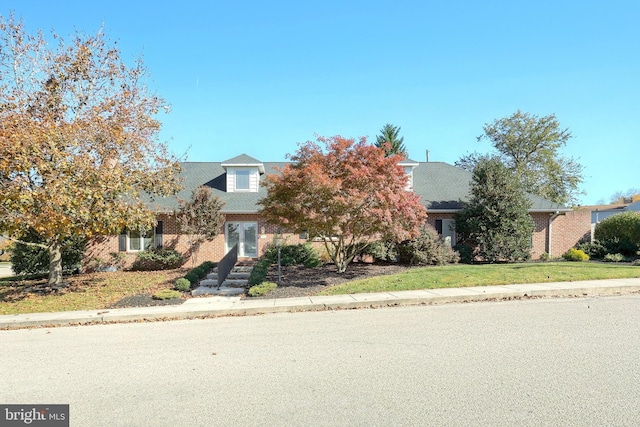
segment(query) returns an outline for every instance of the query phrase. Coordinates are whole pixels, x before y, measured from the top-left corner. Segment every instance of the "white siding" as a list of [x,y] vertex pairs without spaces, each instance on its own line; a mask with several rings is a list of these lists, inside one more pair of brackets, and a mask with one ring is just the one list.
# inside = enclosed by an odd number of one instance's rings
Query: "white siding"
[[[233,168],[227,168],[227,192],[258,192],[259,184],[259,171],[257,167],[237,167]],[[249,171],[249,189],[236,189],[236,171]]]

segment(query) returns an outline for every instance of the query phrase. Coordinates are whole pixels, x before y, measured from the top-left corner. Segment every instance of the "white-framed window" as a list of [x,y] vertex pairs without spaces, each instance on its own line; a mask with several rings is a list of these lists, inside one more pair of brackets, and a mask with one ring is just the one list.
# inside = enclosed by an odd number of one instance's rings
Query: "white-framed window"
[[118,244],[120,252],[137,252],[162,247],[163,245],[162,241],[163,237],[163,221],[158,221],[155,229],[152,229],[145,232],[141,232],[138,230],[124,230],[119,236],[119,242]]
[[154,246],[154,242],[155,240],[153,231],[145,232],[133,231],[129,231],[127,237],[127,251],[135,252],[145,250],[152,249]]
[[251,174],[250,170],[239,170],[241,169],[235,171],[235,191],[249,191],[251,187],[250,186],[250,180]]

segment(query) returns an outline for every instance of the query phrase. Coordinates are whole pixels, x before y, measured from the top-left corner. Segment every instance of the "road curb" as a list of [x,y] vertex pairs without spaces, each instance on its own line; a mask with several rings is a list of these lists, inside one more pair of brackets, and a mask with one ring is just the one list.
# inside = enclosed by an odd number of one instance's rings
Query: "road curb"
[[[640,292],[640,285],[625,285],[610,281],[606,286],[585,286],[553,288],[553,284],[545,284],[536,286],[514,285],[487,287],[438,289],[413,291],[387,292],[376,294],[361,294],[321,297],[295,298],[275,300],[238,300],[234,302],[220,301],[216,308],[216,302],[208,302],[167,306],[143,307],[89,311],[0,315],[0,329],[15,329],[35,327],[49,327],[172,320],[233,316],[245,316],[275,313],[356,309],[419,305],[432,305],[486,301],[500,301],[529,298],[610,296],[636,293]],[[514,290],[508,286],[524,288]],[[296,302],[307,298],[309,302]],[[413,296],[403,298],[403,293]],[[437,295],[446,292],[453,295]]]

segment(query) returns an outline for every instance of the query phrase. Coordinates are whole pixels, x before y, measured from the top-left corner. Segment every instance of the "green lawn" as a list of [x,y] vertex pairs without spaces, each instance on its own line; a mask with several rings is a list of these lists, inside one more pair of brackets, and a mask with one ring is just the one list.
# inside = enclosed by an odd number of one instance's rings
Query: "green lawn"
[[461,264],[433,267],[415,268],[402,273],[365,279],[357,280],[334,286],[323,291],[318,295],[329,295],[421,289],[532,283],[590,280],[620,278],[640,278],[640,266],[623,265],[608,263],[586,262],[553,262],[541,263],[501,264],[473,265]]
[[183,276],[188,270],[184,269],[166,270],[168,271],[95,273],[66,277],[66,285],[58,290],[52,290],[47,286],[46,279],[22,280],[15,278],[0,278],[0,314],[14,314],[79,310],[105,309],[124,297],[144,293],[152,294],[159,290],[172,288],[176,279]]

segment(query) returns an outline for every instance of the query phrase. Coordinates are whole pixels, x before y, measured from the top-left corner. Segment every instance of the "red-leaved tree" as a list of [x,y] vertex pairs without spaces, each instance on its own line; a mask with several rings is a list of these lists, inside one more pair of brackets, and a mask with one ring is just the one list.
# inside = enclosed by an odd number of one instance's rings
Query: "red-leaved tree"
[[359,254],[373,241],[383,239],[401,241],[417,237],[428,215],[418,196],[406,190],[407,178],[402,167],[397,164],[403,158],[397,155],[385,157],[385,150],[369,144],[364,136],[357,140],[335,136],[331,137],[317,137],[317,142],[308,141],[300,146],[296,154],[287,156],[293,161],[277,174],[267,176],[264,183],[268,191],[267,196],[260,201],[262,215],[271,223],[296,232],[306,231],[310,237],[321,239],[338,272],[344,272],[349,264]]

